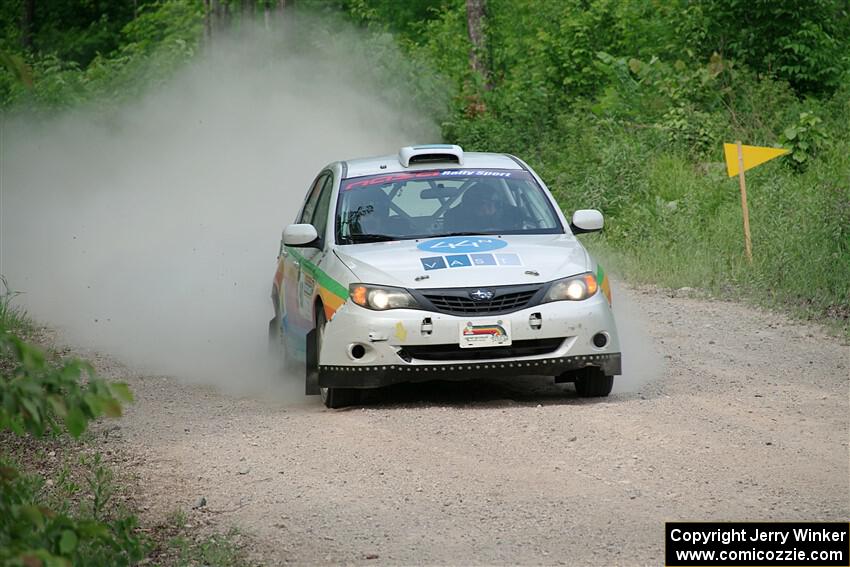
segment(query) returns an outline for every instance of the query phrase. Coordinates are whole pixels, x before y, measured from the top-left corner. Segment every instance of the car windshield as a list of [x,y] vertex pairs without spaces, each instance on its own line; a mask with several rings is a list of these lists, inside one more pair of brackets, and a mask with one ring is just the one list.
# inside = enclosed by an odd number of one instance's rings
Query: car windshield
[[374,175],[342,180],[337,209],[336,227],[337,241],[342,244],[421,238],[451,235],[544,234],[563,233],[563,228],[547,196],[527,171],[494,169],[476,170],[452,169]]

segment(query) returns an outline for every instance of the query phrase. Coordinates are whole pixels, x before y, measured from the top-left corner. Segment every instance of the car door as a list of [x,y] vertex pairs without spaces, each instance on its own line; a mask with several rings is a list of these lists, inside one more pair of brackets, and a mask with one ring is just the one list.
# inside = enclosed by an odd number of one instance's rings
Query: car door
[[[312,327],[313,323],[312,313],[308,313],[306,318],[303,306],[310,302],[304,300],[304,292],[310,292],[310,285],[305,285],[304,276],[302,269],[305,261],[313,258],[318,250],[311,248],[293,248],[285,247],[282,242],[280,252],[283,262],[283,292],[282,297],[283,309],[282,326],[290,347],[297,351],[305,351],[304,338]],[[296,219],[296,223],[311,223],[323,188],[329,176],[329,172],[321,172],[313,183],[302,208]]]
[[315,227],[319,236],[322,248],[300,248],[301,260],[298,268],[299,272],[297,307],[302,320],[308,324],[308,328],[312,328],[314,316],[313,309],[315,297],[319,292],[318,274],[322,271],[327,245],[327,222],[330,214],[329,207],[333,184],[333,174],[329,171],[324,171],[317,179],[314,187],[317,197],[311,209],[305,208],[300,222],[309,223]]

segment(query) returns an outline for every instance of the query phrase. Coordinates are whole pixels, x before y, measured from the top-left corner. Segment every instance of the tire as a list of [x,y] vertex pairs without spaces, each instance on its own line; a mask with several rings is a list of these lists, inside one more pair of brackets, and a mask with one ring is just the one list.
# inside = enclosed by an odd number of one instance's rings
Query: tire
[[[360,400],[360,390],[348,388],[320,387],[319,391],[322,401],[327,408],[335,409],[357,404]],[[316,324],[314,336],[314,350],[316,359],[315,363],[316,369],[307,368],[308,375],[306,379],[310,380],[310,374],[311,370],[318,374],[318,360],[320,360],[320,355],[326,320],[323,309],[320,305],[316,311],[315,318]]]
[[281,355],[281,335],[277,317],[273,317],[269,322],[268,329],[268,351],[271,356],[276,357]]
[[336,409],[358,404],[360,401],[360,390],[347,388],[320,388],[320,395],[325,406],[332,409]]
[[613,386],[614,376],[606,376],[601,369],[593,367],[588,367],[581,370],[577,375],[575,381],[575,388],[578,396],[583,398],[598,397],[607,397],[610,393]]

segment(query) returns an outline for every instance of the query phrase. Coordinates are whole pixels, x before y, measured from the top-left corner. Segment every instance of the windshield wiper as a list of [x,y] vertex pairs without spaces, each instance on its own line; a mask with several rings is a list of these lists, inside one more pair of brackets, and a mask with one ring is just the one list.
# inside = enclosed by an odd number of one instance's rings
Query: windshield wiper
[[467,231],[465,232],[454,232],[444,233],[433,235],[429,235],[428,238],[448,237],[457,236],[484,236],[482,235],[490,236],[496,234],[502,234],[499,232],[495,233],[491,232],[473,232]]
[[346,241],[349,243],[360,243],[377,242],[398,240],[400,237],[382,234],[359,233],[361,234],[352,234],[345,237]]

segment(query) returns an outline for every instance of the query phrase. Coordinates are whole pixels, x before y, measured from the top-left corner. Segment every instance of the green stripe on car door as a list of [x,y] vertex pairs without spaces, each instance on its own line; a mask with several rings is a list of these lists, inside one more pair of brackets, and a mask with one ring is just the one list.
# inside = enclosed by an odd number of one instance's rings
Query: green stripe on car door
[[348,288],[332,278],[315,264],[306,258],[294,248],[287,247],[287,251],[301,264],[302,269],[305,269],[319,284],[322,287],[344,300],[349,298]]

